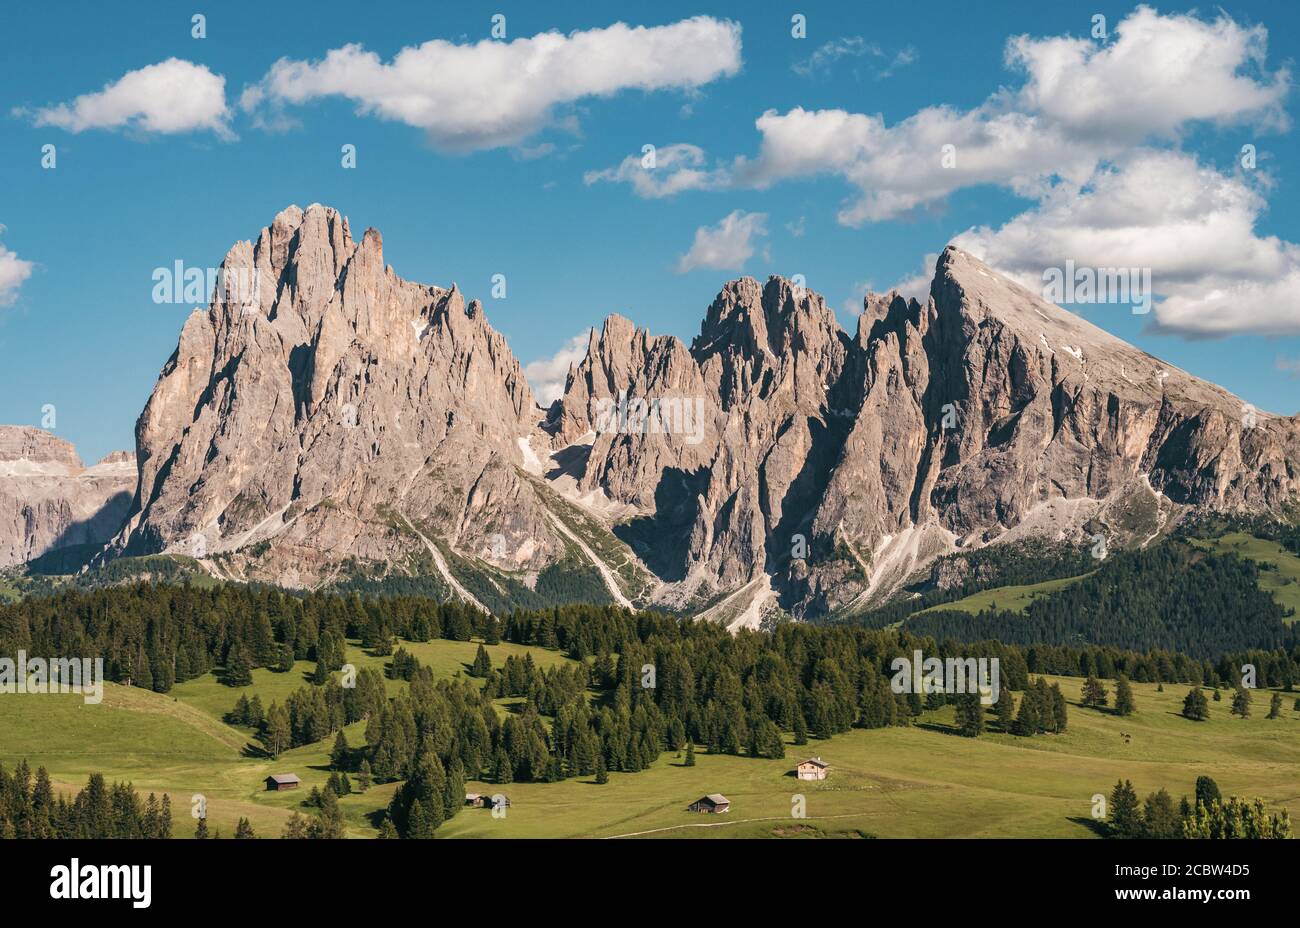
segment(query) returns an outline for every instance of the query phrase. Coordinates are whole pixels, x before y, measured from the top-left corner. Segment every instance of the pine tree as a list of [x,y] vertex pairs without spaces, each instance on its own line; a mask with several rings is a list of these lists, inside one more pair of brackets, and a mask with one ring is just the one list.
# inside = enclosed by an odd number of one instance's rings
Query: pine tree
[[1024,693],[1016,719],[1015,726],[1015,734],[1022,736],[1032,736],[1041,730],[1041,724],[1038,703],[1038,692],[1036,687],[1031,685]]
[[1272,694],[1269,711],[1266,718],[1271,719],[1276,719],[1280,717],[1282,709],[1282,698],[1281,694],[1276,692]]
[[340,729],[337,734],[330,755],[331,768],[338,771],[347,770],[350,750],[344,731]]
[[170,799],[169,794],[164,794],[162,799],[157,838],[166,840],[172,838],[172,816]]
[[1067,703],[1058,683],[1053,683],[1050,689],[1051,708],[1053,719],[1053,731],[1057,733],[1065,732],[1068,726],[1068,714]]
[[1109,825],[1113,835],[1120,838],[1137,838],[1142,837],[1145,829],[1136,793],[1130,781],[1117,782],[1111,794],[1109,817]]
[[595,777],[595,783],[602,785],[608,783],[609,779],[608,772],[603,755],[599,755],[596,762]]
[[1222,796],[1216,781],[1212,777],[1201,775],[1196,778],[1194,792],[1196,804],[1208,807],[1213,803],[1221,801]]
[[234,835],[235,839],[254,839],[256,836],[249,820],[245,817],[241,817],[238,822]]
[[194,837],[197,839],[205,839],[209,838],[209,834],[206,822],[206,817],[199,817]]
[[283,830],[281,835],[282,839],[304,839],[308,837],[308,825],[305,818],[298,812],[294,811],[291,815]]
[[507,784],[513,782],[513,767],[508,756],[503,748],[498,748],[495,758],[494,769],[494,778],[496,783],[501,784]]
[[1084,706],[1096,708],[1102,708],[1106,706],[1108,701],[1108,694],[1106,688],[1095,676],[1089,675],[1082,688],[1081,701]]
[[998,720],[1000,729],[1005,733],[1012,733],[1014,726],[1014,696],[1011,690],[1007,688],[1000,691],[996,707],[996,716]]
[[1144,836],[1149,838],[1170,839],[1181,837],[1182,825],[1178,813],[1168,792],[1163,788],[1147,796],[1144,807]]
[[693,740],[688,742],[684,763],[684,766],[688,767],[692,767],[696,765],[695,753]]
[[232,687],[244,687],[252,684],[252,668],[249,656],[243,644],[239,643],[232,647],[223,683]]
[[1123,675],[1119,675],[1116,680],[1115,702],[1114,711],[1116,715],[1127,716],[1135,712],[1135,703],[1131,685],[1127,677]]
[[956,696],[956,726],[961,735],[967,737],[977,737],[984,731],[984,713],[978,693],[964,693]]
[[[794,711],[794,724],[793,728],[794,736],[794,744],[802,746],[808,744],[808,733],[807,724],[802,712],[796,707]],[[1300,700],[1297,700],[1298,706],[1300,706]]]
[[364,758],[361,762],[358,774],[356,779],[358,790],[363,793],[367,791],[372,785],[372,775],[369,760]]
[[1185,698],[1182,712],[1183,716],[1191,720],[1199,721],[1207,719],[1209,715],[1208,702],[1202,690],[1197,686],[1190,690]]
[[483,644],[479,644],[469,675],[478,678],[486,678],[492,670],[490,658]]
[[1252,698],[1248,689],[1242,686],[1237,686],[1233,699],[1231,709],[1232,714],[1237,715],[1244,719],[1250,716],[1252,702]]

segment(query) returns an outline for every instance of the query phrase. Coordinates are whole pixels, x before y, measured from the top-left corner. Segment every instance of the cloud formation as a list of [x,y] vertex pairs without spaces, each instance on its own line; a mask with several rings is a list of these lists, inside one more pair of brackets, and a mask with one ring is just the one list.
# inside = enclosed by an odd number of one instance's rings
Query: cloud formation
[[[16,254],[0,243],[0,307],[12,304],[16,298],[21,285],[30,277],[33,267],[33,263],[19,258]],[[0,233],[4,233],[4,226],[0,224]]]
[[585,357],[591,332],[587,330],[572,337],[552,356],[530,362],[523,367],[524,374],[539,404],[544,407],[549,407],[552,402],[562,396],[570,366]]
[[438,39],[402,49],[390,62],[354,43],[328,52],[321,61],[278,60],[261,82],[244,90],[240,104],[249,111],[300,104],[337,95],[354,101],[360,113],[396,121],[424,130],[433,146],[447,151],[464,152],[514,145],[556,122],[556,108],[585,98],[608,96],[624,90],[688,90],[737,73],[741,64],[740,25],[703,15],[662,26],[630,26],[624,23],[567,34],[549,32],[510,41],[485,40],[464,46]]
[[686,273],[694,269],[740,270],[755,251],[755,239],[767,234],[766,225],[767,215],[763,213],[751,213],[736,209],[715,225],[697,227],[692,245],[688,252],[679,258],[676,268],[677,273]]
[[[174,57],[130,72],[96,92],[80,95],[71,101],[36,110],[32,115],[36,126],[53,126],[77,133],[90,129],[116,129],[127,127],[148,133],[165,134],[211,131],[223,138],[232,138],[229,126],[230,111],[225,100],[225,78],[204,66]],[[29,115],[28,110],[16,109],[14,115]]]

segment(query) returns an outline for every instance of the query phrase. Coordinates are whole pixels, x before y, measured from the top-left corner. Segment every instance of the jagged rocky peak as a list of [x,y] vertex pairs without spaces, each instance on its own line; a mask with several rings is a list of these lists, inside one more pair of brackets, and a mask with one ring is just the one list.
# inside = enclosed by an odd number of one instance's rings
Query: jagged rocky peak
[[430,558],[430,534],[523,567],[544,564],[559,551],[531,487],[515,470],[528,462],[540,415],[520,365],[477,301],[467,302],[459,288],[409,283],[384,264],[382,237],[371,228],[355,243],[347,219],[330,207],[286,208],[250,243],[237,243],[226,258],[227,271],[252,270],[258,286],[231,301],[229,292],[189,318],[136,427],[141,486],[130,521],[114,544],[114,553],[259,551],[264,555],[241,566],[248,576],[300,585],[318,584],[337,574],[345,560],[381,564]]
[[[517,360],[478,302],[456,287],[406,282],[384,263],[382,237],[373,229],[354,241],[346,218],[325,206],[285,209],[251,242],[236,243],[225,262],[259,282],[250,295],[226,293],[188,320],[137,425],[140,489],[110,553],[220,551],[222,574],[308,587],[337,582],[357,572],[432,574],[456,596],[474,599],[459,577],[485,563],[532,578],[564,557],[581,555],[599,572],[613,599],[625,602],[627,570],[651,572],[642,599],[688,610],[710,602],[709,618],[750,626],[775,605],[802,617],[879,602],[944,552],[1024,537],[1079,538],[1086,525],[1105,524],[1117,543],[1149,540],[1193,508],[1266,510],[1292,503],[1300,485],[1300,431],[1295,420],[1250,411],[1234,396],[1140,351],[951,247],[939,257],[928,300],[868,293],[853,337],[842,330],[824,299],[795,280],[742,278],[727,283],[708,307],[691,345],[612,315],[590,333],[585,355],[570,367],[563,396],[545,413],[537,407]],[[650,418],[608,417],[609,405],[627,399],[655,408]],[[576,536],[565,505],[582,509],[602,555]]]
[[75,545],[101,545],[111,538],[122,525],[137,480],[133,454],[114,451],[93,467],[86,468],[72,444],[40,428],[0,425],[0,568],[16,565],[59,549]]

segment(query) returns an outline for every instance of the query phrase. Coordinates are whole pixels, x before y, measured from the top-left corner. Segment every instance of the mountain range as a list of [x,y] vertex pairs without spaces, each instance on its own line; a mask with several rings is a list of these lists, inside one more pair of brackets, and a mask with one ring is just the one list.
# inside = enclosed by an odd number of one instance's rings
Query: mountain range
[[191,313],[137,423],[134,469],[122,454],[84,472],[71,447],[36,430],[0,430],[0,567],[71,543],[104,545],[96,560],[163,554],[187,555],[213,576],[307,588],[413,583],[493,609],[562,589],[573,597],[670,608],[740,627],[782,614],[811,619],[879,605],[943,555],[1023,539],[1117,547],[1148,544],[1192,512],[1286,513],[1300,491],[1300,420],[1258,411],[1223,389],[1157,359],[1022,287],[953,246],[939,256],[927,302],[869,293],[853,334],[843,330],[821,296],[784,277],[734,279],[712,300],[690,345],[611,315],[592,335],[556,403],[540,408],[509,345],[459,288],[406,282],[384,263],[382,235],[370,228],[358,240],[336,209],[286,208],[254,240],[235,243],[222,262],[227,278],[254,282],[251,293],[219,289],[211,305]]

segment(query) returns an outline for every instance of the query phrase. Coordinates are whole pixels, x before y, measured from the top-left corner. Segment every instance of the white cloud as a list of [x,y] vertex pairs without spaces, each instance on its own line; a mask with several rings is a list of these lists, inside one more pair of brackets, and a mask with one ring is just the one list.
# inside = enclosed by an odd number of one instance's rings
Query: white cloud
[[706,158],[704,151],[695,145],[678,143],[656,148],[654,167],[643,166],[644,155],[630,155],[616,167],[597,171],[589,171],[584,174],[584,184],[591,185],[598,182],[628,182],[639,197],[650,199],[668,197],[687,190],[717,189],[727,184],[730,178],[725,170],[708,170],[703,168]]
[[590,336],[590,330],[578,334],[569,339],[560,350],[550,357],[533,361],[524,366],[523,371],[540,405],[547,407],[562,395],[570,366],[580,361],[586,354]]
[[[37,110],[34,114],[35,125],[57,127],[76,133],[89,129],[115,129],[127,126],[150,133],[170,134],[209,130],[224,138],[232,137],[228,124],[230,113],[225,100],[225,78],[198,64],[175,58],[131,71],[98,92],[81,95],[69,102]],[[27,111],[19,109],[14,115],[27,115]]]
[[924,305],[929,296],[938,257],[938,253],[929,253],[925,256],[917,273],[900,281],[893,285],[892,290],[896,290],[907,299],[915,299]]
[[739,270],[754,253],[755,245],[753,239],[766,234],[766,213],[749,213],[738,209],[725,217],[716,225],[697,228],[692,246],[686,254],[680,257],[676,269],[678,273],[685,273],[695,269]]
[[855,317],[861,315],[864,309],[864,298],[874,289],[871,280],[860,280],[854,282],[851,287],[851,296],[844,301],[843,308],[849,314]]
[[1276,369],[1280,372],[1288,374],[1290,377],[1300,379],[1300,359],[1278,357],[1275,363]]
[[[15,253],[0,245],[0,306],[5,306],[13,303],[17,296],[19,288],[30,277],[33,267],[33,263],[19,258]],[[4,227],[0,225],[0,233],[4,232]]]
[[426,130],[431,143],[442,149],[461,152],[515,145],[554,122],[554,108],[588,97],[611,95],[622,90],[688,90],[738,72],[741,64],[740,26],[734,22],[699,16],[663,26],[647,27],[617,23],[606,28],[564,34],[549,32],[507,42],[488,40],[462,46],[439,39],[402,49],[389,63],[355,43],[330,51],[319,61],[278,60],[261,82],[245,90],[240,101],[247,110],[303,103],[323,97],[340,96],[353,100],[361,112]]
[[1006,62],[1027,75],[1021,89],[999,89],[978,107],[964,112],[945,106],[927,107],[891,126],[881,116],[796,107],[783,114],[770,109],[755,122],[762,139],[755,159],[738,159],[732,171],[736,183],[763,187],[786,179],[824,174],[838,175],[859,191],[839,212],[840,221],[850,226],[893,218],[940,204],[955,190],[979,184],[998,184],[1032,197],[1057,178],[1080,184],[1103,162],[1147,141],[1173,141],[1193,123],[1250,124],[1275,129],[1287,124],[1282,106],[1291,82],[1286,68],[1270,74],[1263,69],[1267,32],[1261,27],[1243,28],[1225,15],[1209,22],[1183,15],[1164,16],[1141,6],[1117,26],[1115,40],[1103,46],[1084,39],[1015,37],[1007,43]]
[[917,58],[915,48],[910,45],[898,51],[891,56],[877,44],[868,42],[861,36],[848,36],[823,43],[807,58],[792,64],[791,69],[802,76],[828,76],[835,62],[845,58],[868,58],[877,60],[890,59],[885,66],[875,71],[875,76],[880,79],[888,78],[898,69],[914,62]]
[[1138,150],[1115,165],[1102,166],[1083,186],[1059,185],[1045,194],[1037,207],[1019,215],[997,229],[976,227],[954,238],[954,243],[1036,290],[1041,289],[1044,269],[1072,260],[1077,267],[1150,268],[1154,291],[1165,298],[1154,306],[1155,323],[1162,329],[1193,335],[1213,335],[1244,331],[1275,333],[1300,331],[1300,246],[1254,231],[1266,203],[1260,192],[1241,178],[1224,175],[1180,151]]

